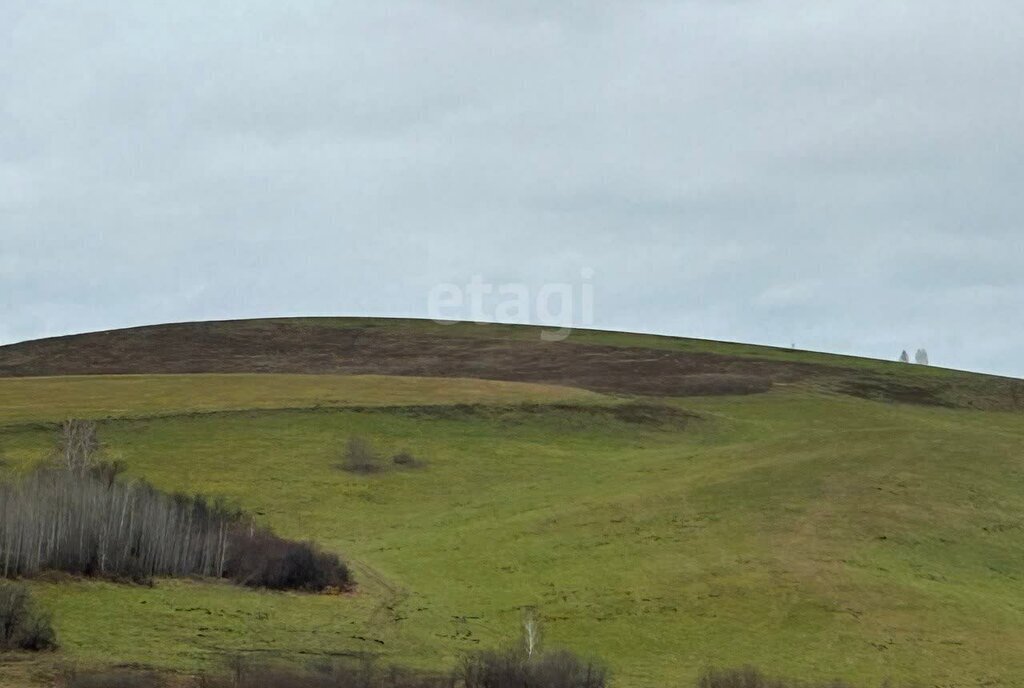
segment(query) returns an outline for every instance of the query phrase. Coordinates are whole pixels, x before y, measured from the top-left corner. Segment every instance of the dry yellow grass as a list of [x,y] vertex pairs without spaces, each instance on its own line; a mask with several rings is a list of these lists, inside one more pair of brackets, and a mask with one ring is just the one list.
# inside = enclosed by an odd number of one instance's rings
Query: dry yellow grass
[[276,409],[321,407],[540,403],[567,402],[599,402],[606,397],[594,392],[552,385],[456,378],[428,378],[364,375],[312,375],[202,374],[198,375],[146,375],[15,378],[0,378],[0,424],[61,420],[70,417],[97,419],[254,409]]

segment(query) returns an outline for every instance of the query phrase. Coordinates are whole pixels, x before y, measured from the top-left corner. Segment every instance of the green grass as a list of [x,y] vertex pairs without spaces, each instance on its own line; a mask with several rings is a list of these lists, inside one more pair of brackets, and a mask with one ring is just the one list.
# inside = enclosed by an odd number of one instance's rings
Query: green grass
[[[66,381],[80,396],[47,387],[65,382],[24,381],[19,403],[8,379],[0,447],[12,472],[36,462],[52,441],[51,421],[73,412],[129,416],[100,423],[107,451],[129,462],[129,472],[168,489],[227,496],[288,537],[312,538],[352,560],[359,586],[352,596],[317,596],[256,592],[203,581],[158,581],[154,588],[91,582],[32,584],[56,617],[64,659],[99,665],[115,660],[186,672],[214,664],[225,650],[268,653],[297,661],[337,653],[374,652],[391,661],[439,669],[465,651],[514,638],[521,605],[536,605],[545,619],[548,641],[602,657],[612,665],[616,687],[687,685],[702,666],[755,663],[771,674],[816,678],[839,676],[869,686],[886,677],[932,685],[1024,684],[1024,605],[1019,594],[1024,561],[1024,425],[1019,414],[923,408],[793,390],[748,397],[668,400],[703,417],[684,426],[640,426],[589,406],[609,402],[597,395],[491,387],[475,401],[492,406],[445,413],[385,406],[467,402],[450,380],[417,382],[393,378],[307,380],[297,376],[216,376],[177,378],[92,379]],[[333,468],[345,439],[358,433],[387,451],[408,450],[428,463],[423,469],[356,477]],[[523,402],[580,403],[580,409],[520,407]],[[344,409],[346,403],[381,409]],[[218,413],[172,415],[201,409]]]
[[588,391],[550,385],[471,379],[325,375],[200,374],[196,375],[165,375],[77,376],[34,378],[0,378],[0,424],[60,420],[72,417],[93,419],[252,409],[442,404],[487,404],[598,401],[602,396]]

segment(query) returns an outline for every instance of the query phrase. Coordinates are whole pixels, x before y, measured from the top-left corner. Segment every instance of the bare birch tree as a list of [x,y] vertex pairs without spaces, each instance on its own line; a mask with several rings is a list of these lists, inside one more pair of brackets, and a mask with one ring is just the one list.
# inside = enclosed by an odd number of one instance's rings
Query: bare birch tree
[[522,617],[522,638],[523,648],[528,659],[532,658],[540,649],[543,633],[542,622],[535,607],[524,607]]
[[101,446],[99,442],[96,423],[92,421],[69,419],[62,423],[59,429],[54,457],[56,463],[62,468],[70,472],[82,474],[94,466],[98,460]]

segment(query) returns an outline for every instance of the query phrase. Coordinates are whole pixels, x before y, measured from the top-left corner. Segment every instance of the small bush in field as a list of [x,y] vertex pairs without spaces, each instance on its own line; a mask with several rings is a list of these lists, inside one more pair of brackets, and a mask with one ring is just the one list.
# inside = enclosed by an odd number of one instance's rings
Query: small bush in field
[[378,472],[382,470],[382,464],[380,455],[367,440],[361,437],[351,437],[347,443],[339,467],[348,472],[365,474]]
[[231,553],[226,563],[225,576],[234,582],[245,586],[310,591],[320,591],[328,589],[347,589],[351,582],[350,573],[347,567],[336,555],[321,551],[314,543],[286,540],[265,529],[256,529],[250,532],[243,527],[236,527],[231,538]]
[[531,657],[519,650],[483,651],[467,657],[457,671],[456,679],[467,688],[605,688],[608,678],[606,669],[599,664],[581,659],[571,652],[562,650],[537,653]]
[[36,607],[27,586],[13,583],[0,583],[0,651],[7,650],[42,651],[57,648],[56,635],[52,627],[50,617]]
[[401,468],[419,468],[424,467],[425,463],[407,451],[402,451],[395,454],[392,458],[392,463]]
[[794,682],[778,679],[768,678],[755,668],[750,666],[736,669],[708,669],[699,678],[697,684],[698,688],[851,688],[848,684],[838,681],[834,681],[826,683],[814,683]]

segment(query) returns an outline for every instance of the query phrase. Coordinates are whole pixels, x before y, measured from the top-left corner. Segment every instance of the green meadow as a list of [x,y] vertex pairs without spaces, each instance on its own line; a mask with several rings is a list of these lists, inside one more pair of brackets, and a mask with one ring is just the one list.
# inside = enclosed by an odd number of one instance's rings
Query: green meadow
[[[948,686],[1024,682],[1024,605],[1019,590],[1024,561],[1024,431],[1018,414],[922,408],[791,390],[747,397],[668,399],[660,403],[690,412],[639,421],[614,410],[629,399],[481,381],[464,390],[455,382],[386,378],[336,380],[208,375],[168,378],[3,380],[2,450],[8,474],[38,463],[52,444],[53,420],[69,414],[105,416],[99,427],[107,455],[127,462],[130,478],[141,477],[170,490],[227,497],[285,536],[314,540],[351,561],[359,587],[344,596],[258,592],[205,581],[158,580],[153,587],[57,579],[32,584],[55,618],[65,660],[98,667],[113,661],[185,673],[216,665],[225,653],[261,653],[293,661],[369,652],[391,662],[439,669],[466,651],[514,639],[522,606],[535,606],[545,620],[547,642],[604,658],[621,686],[686,685],[703,666],[753,663],[774,674],[814,678],[839,676],[868,686],[890,677]],[[425,465],[362,477],[337,470],[342,445],[351,435],[371,439],[383,452],[410,451]]]
[[[63,666],[153,668],[173,678],[223,666],[225,656],[243,655],[299,664],[355,655],[425,669],[445,669],[465,653],[515,641],[523,607],[534,607],[544,623],[545,643],[605,660],[615,688],[686,686],[707,666],[756,665],[769,674],[807,679],[843,678],[857,685],[1013,686],[1024,682],[1024,424],[1019,411],[976,411],[971,404],[1007,405],[1003,379],[772,348],[584,331],[560,346],[637,347],[826,365],[817,377],[750,396],[646,397],[588,391],[570,386],[448,377],[270,374],[98,375],[0,378],[0,477],[11,479],[47,459],[59,421],[71,417],[97,419],[104,456],[127,464],[126,480],[144,479],[165,490],[224,498],[285,537],[314,541],[349,562],[357,587],[341,595],[259,591],[203,579],[157,579],[152,586],[85,580],[49,573],[29,585],[53,617],[62,647],[55,654],[0,656],[0,687],[46,684]],[[931,385],[935,399],[961,408],[898,403],[835,393],[828,365],[846,382],[861,374],[899,385]],[[345,446],[351,437],[367,438],[385,457],[386,471],[363,476],[338,469]],[[408,331],[462,337],[483,336],[478,328],[400,322]],[[536,336],[530,329],[493,327],[486,332],[507,342]],[[387,320],[315,321],[327,327],[395,327]],[[417,457],[416,467],[393,465],[386,458],[401,451]]]

